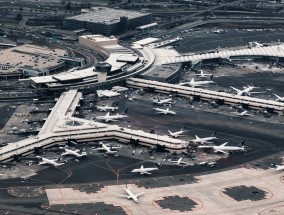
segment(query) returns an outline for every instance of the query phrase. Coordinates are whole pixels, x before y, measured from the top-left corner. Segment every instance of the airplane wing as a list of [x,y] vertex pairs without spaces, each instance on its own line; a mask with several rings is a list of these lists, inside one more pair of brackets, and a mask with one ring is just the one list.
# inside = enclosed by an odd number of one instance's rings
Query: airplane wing
[[126,198],[131,198],[131,197],[127,195],[115,194],[118,196]]
[[201,141],[201,144],[208,143],[209,144],[213,144],[213,142],[205,141]]
[[219,146],[225,146],[229,143],[227,142],[224,143]]
[[115,122],[120,120],[112,119],[107,119],[107,122]]
[[145,193],[146,192],[143,192],[135,195],[136,197],[137,198]]
[[113,154],[117,153],[117,151],[107,151],[106,154]]
[[235,88],[231,86],[229,87],[238,92],[241,92],[241,90]]
[[62,156],[69,155],[71,153],[67,152],[65,152],[60,155]]
[[101,147],[99,148],[91,148],[94,150],[105,150],[105,149]]
[[47,163],[46,161],[41,161],[43,162],[39,162],[38,165],[48,164]]
[[260,92],[249,92],[249,94],[254,94],[267,93],[264,91]]
[[228,152],[221,150],[215,150],[215,152],[220,152],[226,154],[228,154]]
[[55,166],[59,166],[64,165],[64,163],[56,163]]
[[143,172],[143,174],[146,174],[151,175],[153,173],[147,172]]

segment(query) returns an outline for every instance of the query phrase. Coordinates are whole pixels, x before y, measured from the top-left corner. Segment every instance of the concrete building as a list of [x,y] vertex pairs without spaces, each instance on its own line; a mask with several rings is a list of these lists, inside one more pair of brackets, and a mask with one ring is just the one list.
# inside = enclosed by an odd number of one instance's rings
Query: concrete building
[[87,12],[82,14],[64,19],[63,27],[68,30],[85,29],[93,33],[97,33],[107,35],[113,35],[125,32],[129,29],[134,29],[139,26],[148,24],[152,22],[152,14],[139,12],[116,9],[96,7],[94,7]]
[[44,76],[54,72],[59,71],[65,66],[65,61],[59,57],[67,55],[66,50],[58,49],[51,49],[44,47],[33,45],[26,44],[28,45],[23,45],[7,49],[1,50],[0,55],[0,62],[1,60],[0,69],[0,77],[22,77],[33,76],[31,77],[40,76]]

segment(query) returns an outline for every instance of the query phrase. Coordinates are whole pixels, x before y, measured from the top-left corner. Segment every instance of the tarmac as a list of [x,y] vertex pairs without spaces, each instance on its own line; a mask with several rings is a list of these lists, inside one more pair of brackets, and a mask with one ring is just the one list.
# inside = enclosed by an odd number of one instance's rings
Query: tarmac
[[[115,195],[118,194],[125,194],[123,189],[124,185],[108,185],[106,192],[90,193],[83,192],[66,187],[58,188],[47,188],[46,191],[51,209],[55,205],[65,205],[64,211],[71,204],[71,206],[75,204],[83,205],[87,203],[107,202],[109,204],[118,205],[122,207],[126,214],[157,214],[161,213],[166,214],[189,214],[198,214],[202,215],[217,214],[231,215],[242,214],[263,214],[267,209],[279,208],[276,212],[270,214],[282,214],[284,210],[282,206],[284,199],[283,193],[284,189],[283,183],[278,179],[283,176],[283,172],[274,172],[274,170],[251,169],[243,168],[239,168],[222,172],[199,176],[201,180],[196,183],[192,183],[175,186],[174,182],[171,186],[166,187],[152,188],[137,187],[136,185],[129,182],[128,187],[134,193],[146,192],[144,195],[140,196],[138,204],[132,201]],[[229,194],[225,191],[233,187],[237,188],[241,186],[246,193],[242,193],[244,199],[233,199],[238,195],[236,191],[232,194]]]

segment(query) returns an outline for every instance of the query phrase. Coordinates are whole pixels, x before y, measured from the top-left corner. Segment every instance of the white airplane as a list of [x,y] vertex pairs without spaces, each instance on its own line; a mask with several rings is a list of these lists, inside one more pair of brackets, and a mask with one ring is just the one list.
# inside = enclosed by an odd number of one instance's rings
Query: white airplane
[[204,73],[203,70],[198,70],[201,72],[197,74],[195,74],[195,75],[202,78],[208,77],[212,76],[212,74]]
[[81,152],[78,148],[77,150],[73,150],[62,147],[60,147],[60,149],[64,149],[66,151],[60,155],[62,156],[69,155],[71,155],[77,157],[82,157],[87,155],[86,152]]
[[249,42],[249,47],[252,48],[254,47],[259,48],[264,46],[264,45],[255,41],[251,42]]
[[181,130],[176,132],[172,132],[169,130],[168,130],[170,138],[171,137],[175,137],[176,138],[180,136],[182,136],[182,135],[185,131],[186,130],[182,129]]
[[173,103],[172,98],[169,98],[161,100],[158,98],[154,100],[153,99],[153,104],[160,105],[169,104],[173,104],[174,102]]
[[216,134],[216,130],[210,137],[200,138],[196,135],[195,136],[196,139],[193,139],[192,142],[201,144],[208,143],[214,143],[209,141],[211,141],[217,139],[219,139],[215,136]]
[[167,115],[168,114],[176,115],[176,112],[169,110],[169,108],[165,109],[157,108],[151,108],[157,111],[157,113],[163,114]]
[[96,116],[95,119],[100,120],[102,120],[106,122],[110,122],[119,121],[117,120],[125,118],[128,116],[124,114],[118,114],[118,113],[115,115],[110,115],[109,111],[105,116]]
[[143,193],[144,195],[144,192],[137,194],[133,194],[127,187],[127,186],[126,184],[126,188],[123,188],[128,195],[123,195],[117,194],[118,196],[125,197],[125,198],[134,200],[137,204],[138,202],[138,197],[142,195]]
[[284,170],[284,165],[278,165],[272,164],[275,170],[279,171]]
[[182,157],[181,157],[177,160],[173,160],[169,159],[168,161],[174,163],[175,163],[179,165],[189,164],[187,162],[183,161],[182,162]]
[[114,154],[118,152],[118,151],[112,149],[117,149],[122,148],[121,146],[117,146],[113,147],[114,146],[108,146],[101,142],[99,144],[102,146],[98,148],[93,148],[93,150],[100,150],[105,151],[106,154]]
[[113,111],[118,109],[118,107],[114,107],[106,105],[107,106],[96,106],[99,111],[104,111],[102,112],[111,111],[113,112]]
[[60,166],[65,164],[63,163],[59,163],[55,162],[59,160],[57,159],[51,159],[53,160],[49,159],[39,156],[37,156],[35,157],[41,160],[38,165],[42,165],[47,164],[57,167],[55,166]]
[[240,113],[236,112],[234,112],[234,113],[239,116],[254,116],[251,114],[249,114],[247,110],[244,111]]
[[137,169],[134,169],[130,172],[135,173],[140,173],[140,175],[147,174],[151,174],[150,171],[158,170],[158,168],[144,168],[144,167],[142,164],[141,167]]
[[276,101],[283,102],[284,102],[284,97],[281,97],[275,94],[273,94],[277,97]]
[[183,82],[178,85],[184,86],[182,85],[189,85],[191,87],[200,87],[204,85],[207,85],[215,82],[212,81],[213,75],[211,75],[209,79],[210,80],[204,81],[195,81],[195,80],[193,77],[190,82]]
[[214,150],[214,154],[215,153],[219,152],[227,154],[230,151],[245,151],[244,145],[245,141],[246,140],[242,141],[239,145],[243,145],[241,147],[239,146],[225,146],[229,143],[227,142],[226,142],[219,146],[198,146],[199,149],[203,149],[206,148],[204,149],[208,148],[206,149],[212,148]]
[[265,92],[251,92],[252,90],[257,88],[259,87],[255,87],[252,85],[247,85],[247,87],[243,87],[244,89],[245,90],[240,90],[231,86],[229,87],[231,88],[237,92],[236,94],[239,96],[249,96],[253,94],[263,93]]

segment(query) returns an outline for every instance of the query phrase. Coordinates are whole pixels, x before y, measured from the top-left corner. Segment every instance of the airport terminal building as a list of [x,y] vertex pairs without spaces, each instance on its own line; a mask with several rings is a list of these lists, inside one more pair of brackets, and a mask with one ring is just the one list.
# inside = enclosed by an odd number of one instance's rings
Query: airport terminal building
[[129,29],[134,29],[139,26],[148,24],[152,22],[152,14],[133,11],[122,10],[118,9],[103,8],[99,7],[95,7],[86,12],[76,16],[65,18],[63,24],[64,29],[71,30],[81,29],[85,29],[93,33],[97,33],[109,36],[109,35],[113,35],[117,34],[122,33]]

